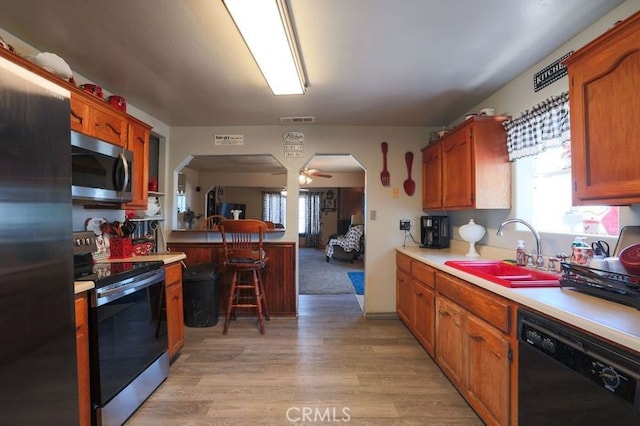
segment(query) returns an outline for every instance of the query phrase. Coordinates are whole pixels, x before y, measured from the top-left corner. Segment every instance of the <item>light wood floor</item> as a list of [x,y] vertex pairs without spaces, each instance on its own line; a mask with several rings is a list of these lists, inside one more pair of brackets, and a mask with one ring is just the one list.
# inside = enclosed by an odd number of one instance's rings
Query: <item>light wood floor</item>
[[232,323],[227,336],[222,335],[222,319],[215,328],[186,328],[186,344],[179,358],[172,364],[169,377],[130,419],[127,425],[273,425],[339,423],[358,425],[477,425],[483,424],[400,321],[364,319],[354,295],[300,295],[299,319],[273,319],[266,323],[266,336],[259,335],[256,319],[240,319]]

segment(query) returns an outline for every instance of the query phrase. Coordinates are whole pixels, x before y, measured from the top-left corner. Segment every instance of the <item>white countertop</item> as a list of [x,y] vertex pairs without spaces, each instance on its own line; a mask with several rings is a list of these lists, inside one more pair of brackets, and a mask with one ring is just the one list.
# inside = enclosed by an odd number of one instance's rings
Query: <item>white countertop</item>
[[438,250],[415,247],[397,247],[396,250],[428,265],[443,271],[523,305],[628,348],[640,353],[640,311],[632,307],[613,302],[565,288],[511,288],[505,287],[445,265],[445,260],[460,259],[469,259],[462,254],[443,249]]
[[95,285],[93,281],[75,281],[74,284],[74,288],[75,294],[78,294],[92,289],[96,286]]
[[186,259],[186,254],[181,252],[169,252],[165,253],[155,253],[150,255],[138,256],[133,256],[125,258],[111,259],[107,259],[101,260],[98,262],[105,263],[128,262],[139,262],[158,261],[162,261],[166,264],[177,262]]
[[[156,253],[151,255],[137,256],[119,259],[108,259],[99,261],[105,263],[126,262],[135,262],[158,261],[163,261],[165,265],[168,264],[181,261],[186,259],[186,254],[181,252],[169,252],[167,253]],[[75,281],[74,286],[75,294],[81,293],[92,289],[96,286],[93,281]]]

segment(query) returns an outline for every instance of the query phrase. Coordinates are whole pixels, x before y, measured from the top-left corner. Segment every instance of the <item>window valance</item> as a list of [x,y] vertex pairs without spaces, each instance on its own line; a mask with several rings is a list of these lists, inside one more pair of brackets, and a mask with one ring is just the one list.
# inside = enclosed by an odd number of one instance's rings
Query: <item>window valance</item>
[[549,98],[523,113],[520,117],[502,122],[507,134],[507,147],[510,161],[537,154],[551,147],[561,146],[565,142],[570,141],[569,102],[569,93],[565,92],[557,96]]

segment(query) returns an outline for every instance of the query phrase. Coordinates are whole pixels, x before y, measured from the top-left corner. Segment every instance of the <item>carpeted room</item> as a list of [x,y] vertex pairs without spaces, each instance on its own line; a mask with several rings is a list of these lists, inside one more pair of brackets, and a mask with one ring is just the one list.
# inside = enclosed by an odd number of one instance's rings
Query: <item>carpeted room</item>
[[[299,294],[304,295],[325,294],[352,294],[356,295],[361,307],[364,291],[364,264],[362,256],[352,262],[333,259],[327,262],[324,250],[311,248],[299,248]],[[360,290],[361,295],[356,293],[356,285]]]

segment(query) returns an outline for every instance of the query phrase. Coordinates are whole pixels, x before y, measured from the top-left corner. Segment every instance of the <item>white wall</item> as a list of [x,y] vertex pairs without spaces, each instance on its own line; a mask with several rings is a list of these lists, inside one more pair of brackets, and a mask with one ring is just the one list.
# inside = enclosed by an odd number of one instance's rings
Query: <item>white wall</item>
[[[288,190],[286,231],[280,238],[284,241],[298,242],[297,226],[298,220],[297,203],[299,185],[297,179],[299,171],[314,154],[351,154],[365,169],[367,247],[366,262],[366,312],[370,313],[395,312],[395,258],[394,247],[403,243],[403,233],[398,230],[399,219],[411,218],[414,225],[421,214],[421,188],[418,163],[420,149],[426,144],[430,128],[335,126],[308,125],[304,126],[192,127],[171,127],[169,151],[169,172],[180,169],[192,155],[272,154],[288,170],[286,186]],[[283,132],[294,130],[304,132],[304,158],[284,158]],[[409,198],[402,189],[402,183],[406,178],[405,151],[414,151],[414,178],[417,182],[416,193]],[[388,165],[391,175],[391,186],[382,187],[379,179],[382,163],[380,144],[383,140],[389,143]],[[213,142],[214,134],[244,134],[243,146],[216,146]],[[168,237],[168,241],[184,240],[185,236],[175,231]],[[392,198],[392,188],[398,188],[399,198]],[[168,192],[168,202],[172,205],[174,192]],[[376,219],[371,219],[371,211],[375,211]]]

